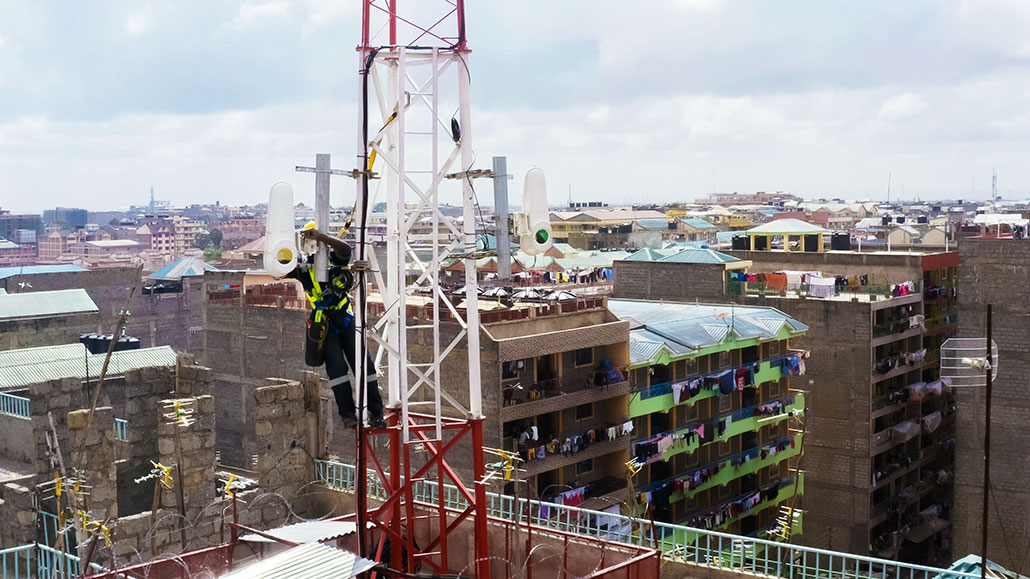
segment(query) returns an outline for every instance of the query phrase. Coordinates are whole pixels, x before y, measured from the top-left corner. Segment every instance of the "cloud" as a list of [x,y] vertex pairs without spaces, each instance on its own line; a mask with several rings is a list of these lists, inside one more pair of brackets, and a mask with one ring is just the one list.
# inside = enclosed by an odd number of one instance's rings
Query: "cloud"
[[[990,0],[837,3],[803,0],[785,5],[756,0],[681,0],[647,5],[599,0],[495,0],[467,4],[475,150],[483,167],[491,155],[507,155],[512,169],[544,166],[556,200],[565,200],[570,183],[576,198],[610,201],[685,200],[720,190],[783,189],[806,195],[881,196],[886,171],[912,191],[966,194],[970,176],[996,167],[1005,182],[1026,188],[1030,174],[1023,161],[1030,150],[1030,49],[1024,32],[1030,25],[1030,3]],[[260,201],[268,184],[321,150],[333,153],[343,167],[352,162],[358,88],[354,47],[360,35],[360,3],[331,0],[144,0],[129,10],[118,0],[61,4],[0,0],[0,174],[3,205],[71,204],[85,198],[99,205],[128,205],[154,185],[162,196],[181,204],[215,198],[235,203]],[[430,18],[443,0],[400,3]]]
[[233,28],[242,28],[252,24],[256,21],[272,17],[281,17],[287,15],[290,11],[291,7],[288,2],[277,0],[257,4],[248,0],[241,5],[235,17],[228,25]]
[[879,118],[888,121],[895,121],[899,120],[922,113],[927,109],[927,104],[918,96],[909,91],[905,93],[887,98],[883,103],[880,109]]
[[131,37],[137,37],[142,36],[150,31],[153,26],[152,5],[148,2],[143,9],[139,10],[128,15],[125,20],[124,25],[124,30],[127,35]]

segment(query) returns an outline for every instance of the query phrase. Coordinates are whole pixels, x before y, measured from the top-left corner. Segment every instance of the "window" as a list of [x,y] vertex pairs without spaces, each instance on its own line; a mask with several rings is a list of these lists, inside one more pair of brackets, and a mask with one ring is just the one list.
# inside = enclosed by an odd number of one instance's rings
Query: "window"
[[750,364],[756,362],[759,358],[759,350],[758,346],[751,346],[745,348],[741,350],[742,362],[744,364]]
[[577,475],[582,475],[591,472],[593,469],[593,459],[589,459],[587,460],[581,461],[576,464],[576,471]]
[[579,367],[589,365],[593,363],[593,348],[582,348],[574,351],[574,362],[576,367]]
[[718,499],[721,500],[728,499],[731,494],[731,490],[730,485],[721,485],[716,487],[718,495]]
[[732,444],[728,441],[718,443],[718,453],[720,458],[722,458],[730,455],[732,451]]
[[718,396],[719,404],[719,411],[723,412],[731,410],[733,406],[733,398],[736,393],[732,393],[728,395],[722,395]]
[[686,371],[685,376],[690,376],[698,374],[698,363],[696,359],[690,359],[686,361]]
[[593,414],[593,403],[588,403],[577,406],[575,413],[576,420],[583,420],[587,419],[592,418]]
[[720,352],[718,355],[718,369],[728,368],[730,364],[730,352]]

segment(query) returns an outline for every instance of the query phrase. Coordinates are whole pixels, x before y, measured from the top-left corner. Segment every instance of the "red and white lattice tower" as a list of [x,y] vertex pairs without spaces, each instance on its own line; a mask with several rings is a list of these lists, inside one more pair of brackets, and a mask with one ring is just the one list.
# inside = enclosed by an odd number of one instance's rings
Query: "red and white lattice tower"
[[[387,429],[364,428],[359,439],[359,474],[366,467],[377,471],[389,495],[381,507],[366,509],[364,477],[359,475],[357,515],[380,528],[378,550],[388,536],[392,545],[390,567],[412,570],[415,564],[429,565],[436,573],[448,573],[448,535],[472,514],[475,528],[475,577],[489,578],[482,400],[480,378],[476,261],[476,211],[472,179],[469,53],[466,44],[463,0],[382,0],[363,0],[361,44],[358,48],[361,97],[358,133],[359,167],[372,168],[358,182],[355,224],[357,259],[372,262],[368,281],[382,297],[385,313],[365,331],[387,376]],[[442,491],[429,519],[414,510],[412,486],[421,479],[453,484],[471,506],[456,518],[448,519]],[[365,216],[373,199],[383,200],[384,192],[387,210],[387,264],[378,263],[364,238]],[[440,264],[458,257],[465,261],[467,306],[460,312],[441,295]],[[407,301],[419,289],[429,288],[435,309],[430,322],[418,322],[407,317]],[[463,220],[454,219],[440,212],[440,190],[447,187],[461,190]],[[432,333],[432,355],[412,361],[407,345],[410,330]],[[446,307],[462,329],[454,339],[440,338],[441,307]],[[445,357],[466,356],[467,372],[449,377],[442,370]],[[389,465],[382,465],[373,451],[373,438],[389,436]],[[461,481],[449,464],[473,464],[474,481]],[[415,545],[415,527],[423,528],[431,520],[431,542]],[[468,382],[468,404],[454,395],[454,383]],[[429,224],[432,234],[418,237],[418,255],[411,229]],[[464,438],[473,456],[447,454]],[[355,310],[357,328],[364,328],[367,311]],[[364,340],[358,340],[356,360],[364,360]],[[369,286],[358,283],[358,292]]]

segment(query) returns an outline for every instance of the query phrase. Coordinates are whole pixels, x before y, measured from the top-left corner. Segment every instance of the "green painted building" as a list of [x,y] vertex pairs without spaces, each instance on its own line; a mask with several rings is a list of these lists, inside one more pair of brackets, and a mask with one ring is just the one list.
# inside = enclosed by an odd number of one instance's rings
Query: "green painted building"
[[804,374],[806,352],[790,349],[790,340],[806,333],[809,327],[775,308],[764,307],[671,303],[612,299],[608,303],[610,311],[629,324],[629,380],[630,384],[629,415],[635,425],[629,453],[641,467],[635,478],[629,504],[641,514],[650,511],[655,520],[766,538],[799,533],[803,474],[797,468],[803,450],[802,437],[805,395],[790,379]]

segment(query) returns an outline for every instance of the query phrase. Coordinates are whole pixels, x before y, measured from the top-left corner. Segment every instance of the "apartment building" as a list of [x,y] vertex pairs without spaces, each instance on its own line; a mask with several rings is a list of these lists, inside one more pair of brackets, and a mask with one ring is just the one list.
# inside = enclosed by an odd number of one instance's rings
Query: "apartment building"
[[803,451],[802,426],[806,395],[791,384],[791,377],[804,375],[807,352],[793,349],[790,342],[806,334],[806,325],[771,307],[706,304],[676,304],[614,299],[609,301],[611,311],[630,324],[629,339],[630,415],[635,425],[631,451],[640,468],[630,500],[642,509],[650,508],[655,520],[732,533],[782,539],[801,532],[801,516],[787,516],[781,507],[797,507],[804,490],[804,475],[797,470],[797,460]]
[[953,395],[938,379],[939,346],[957,331],[957,254],[953,252],[861,252],[850,250],[827,250],[821,239],[809,240],[805,236],[822,236],[823,232],[785,231],[781,223],[763,229],[769,236],[761,250],[728,250],[726,263],[615,262],[614,297],[652,300],[705,301],[772,306],[809,326],[796,345],[810,350],[817,363],[809,369],[808,431],[804,462],[806,494],[805,543],[815,546],[925,561],[949,550],[955,427]]
[[[625,500],[626,470],[633,424],[627,412],[630,387],[625,371],[628,360],[628,323],[615,317],[601,297],[546,303],[523,302],[510,307],[496,307],[486,301],[480,302],[482,382],[485,446],[519,454],[523,460],[519,476],[527,485],[504,484],[500,490],[591,508],[605,507]],[[456,376],[453,395],[461,404],[467,401],[467,382],[460,379],[466,354],[458,347],[451,355],[456,362],[447,366],[448,376]],[[408,341],[409,356],[426,356],[432,346],[430,330],[414,330]],[[441,340],[446,343],[461,330],[446,309],[441,309]],[[431,303],[417,306],[409,304],[409,315],[427,321],[434,311]],[[461,475],[471,477],[471,467],[456,466]],[[374,311],[382,306],[370,304]]]

